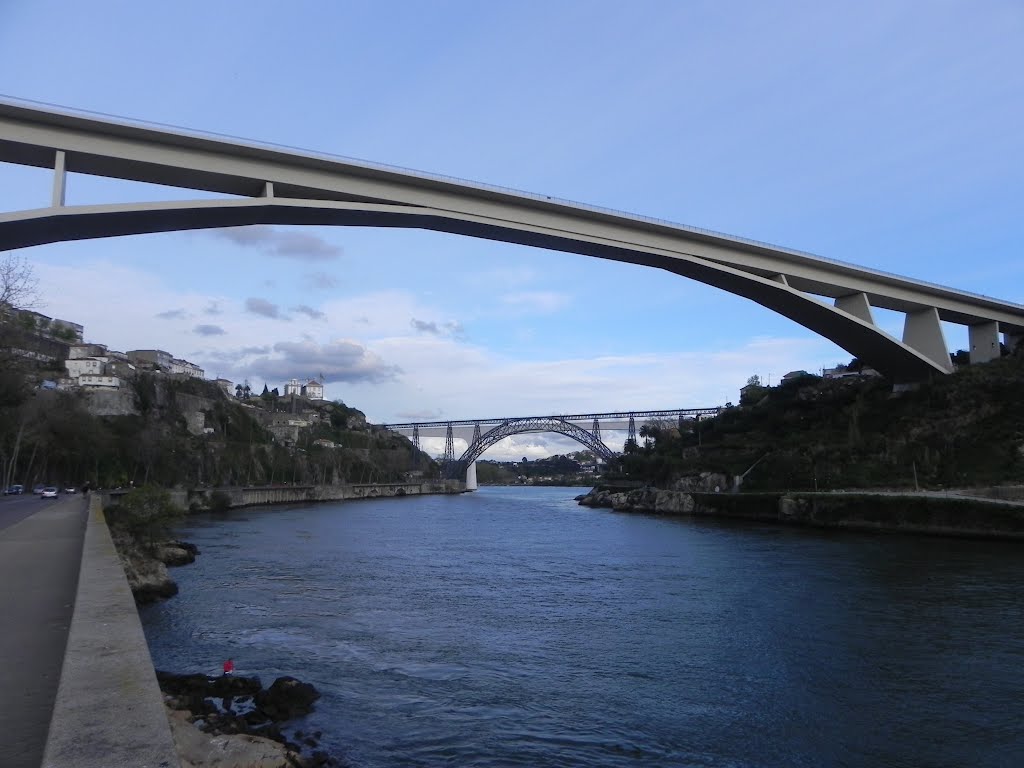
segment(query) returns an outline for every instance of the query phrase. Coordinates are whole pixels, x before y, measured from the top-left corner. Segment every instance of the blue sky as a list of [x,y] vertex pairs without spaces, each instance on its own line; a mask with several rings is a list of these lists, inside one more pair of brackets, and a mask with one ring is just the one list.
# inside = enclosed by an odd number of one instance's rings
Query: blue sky
[[[812,2],[559,1],[481,2],[57,2],[49,0],[0,0],[0,94],[351,157],[545,194],[745,236],[1000,298],[1024,301],[1024,6],[1016,0],[830,3]],[[85,324],[87,337],[119,349],[160,347],[205,366],[206,372],[257,385],[325,374],[327,395],[364,410],[372,421],[704,406],[732,401],[751,373],[775,379],[792,369],[819,370],[851,356],[810,332],[747,301],[657,270],[428,232],[337,228],[265,228],[259,230],[175,233],[54,245],[24,250],[42,281],[42,312]],[[194,198],[192,193],[75,176],[69,182],[68,203]],[[0,164],[0,211],[47,205],[51,180],[45,172]],[[492,449],[489,458],[540,456],[576,447],[552,436],[523,436]],[[947,325],[950,348],[966,347],[966,330]],[[879,312],[880,323],[899,336],[903,318]]]

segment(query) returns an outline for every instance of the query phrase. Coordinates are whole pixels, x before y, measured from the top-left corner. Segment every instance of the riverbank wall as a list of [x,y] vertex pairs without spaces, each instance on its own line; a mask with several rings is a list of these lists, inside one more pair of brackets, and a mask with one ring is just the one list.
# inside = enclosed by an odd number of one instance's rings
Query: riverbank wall
[[788,492],[742,493],[662,490],[649,487],[627,491],[597,488],[580,499],[580,504],[623,511],[694,517],[737,519],[835,529],[1009,539],[1024,539],[1024,502],[1002,499],[986,494],[916,492],[836,492],[832,493]]
[[75,605],[42,768],[108,768],[112,766],[144,766],[179,767],[179,760],[136,605],[104,517],[101,499],[94,494],[90,500]]
[[[417,482],[329,485],[300,485],[254,486],[191,489],[173,489],[169,491],[172,503],[179,508],[186,510],[210,508],[212,499],[215,493],[227,500],[227,508],[280,504],[319,502],[428,495],[456,494],[466,492],[466,482],[451,480]],[[95,493],[102,499],[104,508],[114,503],[131,489],[117,489]]]

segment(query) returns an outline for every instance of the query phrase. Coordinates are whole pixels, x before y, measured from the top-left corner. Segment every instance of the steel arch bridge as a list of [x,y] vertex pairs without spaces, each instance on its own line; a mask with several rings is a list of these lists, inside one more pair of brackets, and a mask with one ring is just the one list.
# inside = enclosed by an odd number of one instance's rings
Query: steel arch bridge
[[[567,436],[589,449],[606,462],[613,463],[618,459],[618,454],[603,442],[601,428],[602,420],[613,429],[626,429],[627,440],[635,443],[637,435],[636,419],[673,419],[681,426],[687,420],[699,421],[703,417],[714,416],[721,412],[721,407],[711,407],[539,416],[495,418],[386,424],[382,427],[410,436],[415,448],[420,449],[420,429],[443,430],[445,434],[445,449],[441,462],[445,476],[454,479],[463,476],[466,470],[488,449],[503,439],[518,434],[545,432],[553,432]],[[454,452],[455,426],[464,428],[473,427],[472,437],[465,452],[457,459]],[[573,422],[583,422],[590,425],[590,431]],[[494,425],[485,432],[481,431],[481,425]]]
[[580,443],[600,457],[611,462],[616,456],[615,452],[606,446],[599,436],[585,430],[579,426],[558,417],[529,417],[508,420],[483,435],[476,437],[458,461],[468,464],[476,460],[488,449],[504,438],[514,435],[535,432],[555,432],[569,437]]
[[[558,417],[527,417],[506,420],[493,429],[481,435],[477,424],[474,433],[474,439],[462,456],[456,460],[447,447],[444,463],[444,473],[447,478],[454,479],[464,477],[466,468],[475,461],[488,449],[504,438],[519,434],[542,432],[554,432],[570,437],[586,447],[608,463],[614,462],[618,456],[600,439],[600,433],[596,434],[589,432],[577,425]],[[445,442],[450,446],[451,432]]]

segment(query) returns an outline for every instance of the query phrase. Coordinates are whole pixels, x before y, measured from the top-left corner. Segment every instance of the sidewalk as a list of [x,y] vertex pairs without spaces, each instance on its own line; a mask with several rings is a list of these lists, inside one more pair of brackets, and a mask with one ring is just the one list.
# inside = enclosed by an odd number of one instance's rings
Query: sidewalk
[[0,516],[18,521],[0,528],[0,615],[4,619],[0,632],[0,759],[0,766],[7,768],[40,768],[62,667],[75,600],[87,517],[85,497],[76,494],[53,501],[27,496],[4,502]]

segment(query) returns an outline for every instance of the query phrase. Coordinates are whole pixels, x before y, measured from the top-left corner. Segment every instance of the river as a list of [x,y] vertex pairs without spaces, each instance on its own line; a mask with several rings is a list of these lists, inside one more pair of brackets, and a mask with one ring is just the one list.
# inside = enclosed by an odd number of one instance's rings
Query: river
[[315,684],[324,695],[299,728],[323,731],[323,748],[355,768],[406,766],[779,766],[1018,766],[1024,764],[1024,554],[1020,543],[818,531],[769,525],[662,518],[578,507],[571,488],[489,487],[472,494],[247,509],[189,518],[180,534],[202,550],[196,564],[173,570],[180,596],[140,611],[155,664],[160,670],[218,672],[223,659],[234,658],[239,674],[257,674],[267,683],[284,673]]

